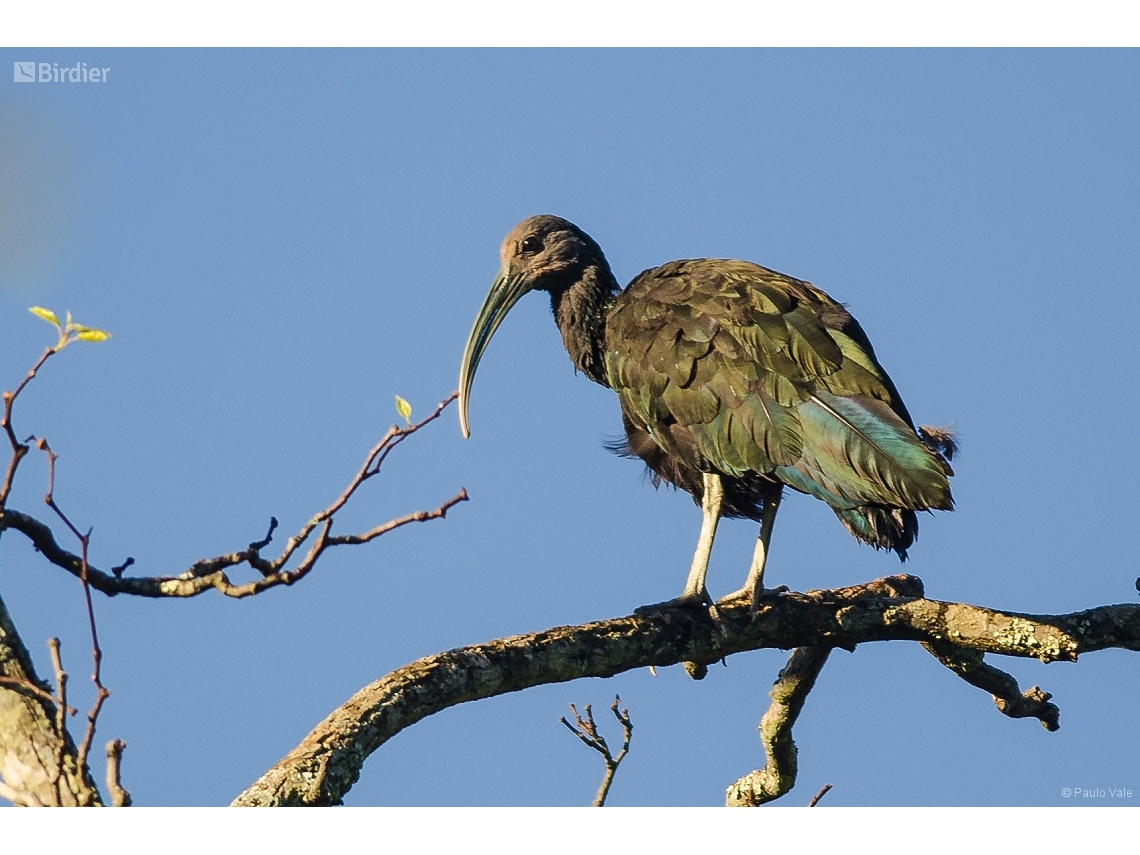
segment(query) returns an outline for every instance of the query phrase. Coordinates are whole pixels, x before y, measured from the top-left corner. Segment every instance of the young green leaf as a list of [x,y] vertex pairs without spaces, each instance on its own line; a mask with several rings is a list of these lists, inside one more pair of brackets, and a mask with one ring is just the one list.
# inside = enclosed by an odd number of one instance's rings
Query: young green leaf
[[60,324],[55,314],[51,310],[38,306],[29,307],[29,312],[42,319],[60,328]]
[[396,408],[398,413],[410,427],[411,421],[412,408],[409,402],[400,396],[396,394],[395,399]]
[[77,340],[92,342],[102,342],[112,338],[111,334],[103,330],[74,325]]

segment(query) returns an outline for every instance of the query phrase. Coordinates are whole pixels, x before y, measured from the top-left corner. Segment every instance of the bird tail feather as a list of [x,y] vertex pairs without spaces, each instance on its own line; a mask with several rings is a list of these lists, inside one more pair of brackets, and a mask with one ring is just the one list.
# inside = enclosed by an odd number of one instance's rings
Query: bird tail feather
[[913,545],[918,533],[917,515],[914,510],[871,506],[862,506],[852,509],[833,508],[838,518],[852,535],[856,539],[877,549],[890,549],[896,552],[902,561],[906,561],[908,548]]

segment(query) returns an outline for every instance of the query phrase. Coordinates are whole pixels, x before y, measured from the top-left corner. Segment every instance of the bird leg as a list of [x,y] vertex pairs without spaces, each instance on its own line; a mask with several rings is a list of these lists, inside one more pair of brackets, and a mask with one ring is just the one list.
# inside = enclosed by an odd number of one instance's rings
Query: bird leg
[[747,596],[752,605],[754,614],[758,602],[763,596],[763,578],[774,522],[782,496],[782,487],[765,497],[761,520],[761,526],[750,567],[743,587],[722,599],[727,600]]
[[775,519],[782,497],[782,491],[778,490],[765,500],[762,516],[761,526],[749,571],[743,589],[749,592],[754,602],[763,591],[762,582]]
[[703,515],[702,524],[698,541],[685,587],[680,600],[698,600],[705,602],[710,600],[705,581],[714,539],[720,516],[723,499],[723,484],[718,474],[702,473],[703,483],[702,509]]
[[692,605],[713,605],[705,584],[709,560],[723,501],[723,486],[719,474],[703,473],[703,493],[701,505],[703,516],[700,534],[685,587],[681,595],[675,599],[639,608],[637,612]]

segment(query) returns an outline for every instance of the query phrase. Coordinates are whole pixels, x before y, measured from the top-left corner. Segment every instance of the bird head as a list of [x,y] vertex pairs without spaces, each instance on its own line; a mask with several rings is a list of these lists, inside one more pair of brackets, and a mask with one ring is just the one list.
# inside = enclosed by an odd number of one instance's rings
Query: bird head
[[578,227],[568,221],[553,215],[537,215],[524,220],[507,234],[500,248],[501,267],[479,311],[465,347],[459,379],[459,420],[464,437],[470,436],[467,413],[471,387],[478,364],[492,336],[509,311],[529,291],[541,290],[556,294],[569,288],[579,279],[584,268],[598,259],[605,260],[598,245]]

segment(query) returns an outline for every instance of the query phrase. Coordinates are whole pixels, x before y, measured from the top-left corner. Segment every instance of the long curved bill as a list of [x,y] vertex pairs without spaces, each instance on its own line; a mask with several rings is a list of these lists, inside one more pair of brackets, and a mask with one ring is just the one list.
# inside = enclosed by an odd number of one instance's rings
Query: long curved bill
[[468,404],[472,382],[478,365],[486,347],[497,328],[515,303],[530,290],[529,278],[522,272],[511,272],[509,265],[503,264],[478,314],[466,344],[460,369],[458,410],[461,430],[465,438],[469,437]]

